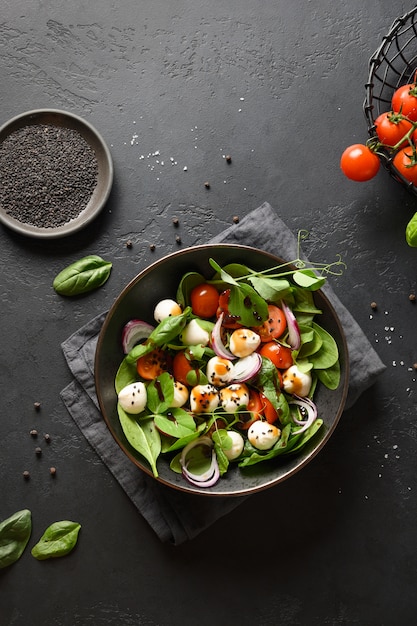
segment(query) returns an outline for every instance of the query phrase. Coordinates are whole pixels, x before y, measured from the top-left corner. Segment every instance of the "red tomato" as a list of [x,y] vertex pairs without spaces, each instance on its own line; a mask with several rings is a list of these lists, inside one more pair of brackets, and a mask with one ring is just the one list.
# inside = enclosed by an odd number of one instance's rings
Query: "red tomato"
[[219,305],[219,293],[213,285],[203,283],[193,288],[190,295],[191,305],[193,312],[195,315],[204,319],[209,319],[215,315]]
[[376,176],[380,166],[380,161],[378,156],[366,146],[361,144],[355,144],[345,149],[341,157],[340,166],[346,177],[352,180],[359,182],[367,181]]
[[404,85],[396,90],[392,98],[392,110],[395,112],[400,112],[411,121],[417,121],[417,88],[415,83]]
[[277,342],[273,341],[264,343],[259,350],[259,353],[263,356],[270,359],[277,369],[288,369],[293,363],[292,352],[291,348],[282,345]]
[[240,328],[242,326],[239,322],[239,318],[230,314],[229,312],[228,305],[230,298],[231,289],[227,289],[221,293],[219,297],[218,308],[216,314],[218,318],[222,312],[224,316],[222,324],[225,328],[234,329]]
[[417,185],[417,154],[414,147],[409,146],[404,148],[397,152],[393,160],[393,164],[398,171],[406,180],[411,182],[415,185]]
[[164,372],[168,370],[171,364],[171,359],[169,354],[161,348],[155,348],[155,349],[139,358],[137,361],[137,371],[140,377],[146,380],[152,380],[154,379]]
[[278,339],[284,332],[287,326],[286,318],[283,311],[275,305],[268,305],[268,319],[260,326],[254,329],[260,336],[262,342],[269,342],[274,339]]
[[187,380],[187,374],[193,371],[198,372],[198,368],[194,368],[190,360],[186,355],[185,351],[181,350],[182,351],[177,352],[173,360],[172,367],[173,375],[175,380],[187,386],[190,386],[190,384]]
[[277,421],[278,417],[278,413],[271,402],[264,394],[260,393],[260,398],[263,406],[262,413],[268,423],[272,424]]
[[[376,118],[375,122],[376,134],[381,142],[385,145],[392,147],[396,146],[410,130],[412,127],[412,123],[407,120],[403,119],[401,114],[390,112],[388,113],[383,113]],[[407,145],[407,140],[404,141],[399,147]]]
[[253,389],[249,389],[249,402],[247,406],[247,409],[250,413],[245,412],[240,414],[240,422],[238,425],[239,428],[246,430],[250,427],[251,424],[261,418],[261,414],[263,406],[260,395],[257,391]]

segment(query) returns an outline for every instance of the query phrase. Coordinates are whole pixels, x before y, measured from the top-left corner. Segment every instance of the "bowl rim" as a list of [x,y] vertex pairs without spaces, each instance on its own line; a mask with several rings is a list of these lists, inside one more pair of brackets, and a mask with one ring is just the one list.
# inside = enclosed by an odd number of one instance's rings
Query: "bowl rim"
[[[9,215],[0,207],[0,222],[12,230],[22,235],[43,239],[54,239],[64,237],[75,233],[84,228],[95,219],[102,210],[108,200],[113,183],[114,175],[114,166],[110,151],[103,137],[92,124],[77,114],[64,110],[52,108],[40,108],[30,110],[19,114],[11,118],[0,126],[0,144],[3,140],[2,135],[9,131],[4,138],[10,135],[13,131],[23,127],[26,120],[28,125],[34,125],[42,123],[42,118],[53,116],[70,121],[72,125],[61,124],[63,127],[77,129],[88,144],[97,152],[91,142],[89,136],[94,138],[105,164],[102,189],[99,198],[95,199],[93,193],[88,204],[75,218],[60,226],[47,228],[35,226],[18,220]],[[55,125],[53,119],[49,119],[48,123]]]
[[311,462],[327,443],[335,430],[345,407],[349,388],[349,380],[350,368],[347,343],[345,333],[338,315],[329,299],[322,289],[317,291],[325,303],[335,322],[339,333],[345,359],[343,369],[344,375],[340,382],[342,393],[338,408],[332,423],[319,443],[306,456],[299,464],[284,475],[266,481],[260,485],[243,490],[226,490],[219,492],[208,490],[210,489],[190,487],[185,479],[183,484],[172,483],[160,476],[155,477],[150,469],[145,464],[140,462],[123,444],[116,435],[113,429],[110,418],[106,415],[105,407],[98,388],[98,381],[100,374],[99,353],[108,327],[115,311],[127,292],[145,276],[174,257],[190,254],[194,251],[214,250],[220,248],[231,248],[244,252],[254,251],[263,255],[272,260],[286,262],[274,254],[255,247],[242,244],[216,243],[194,245],[165,255],[144,268],[133,278],[128,282],[116,298],[108,311],[98,336],[94,364],[94,378],[96,391],[101,414],[113,438],[127,457],[141,470],[157,482],[177,491],[209,497],[237,497],[248,496],[274,486],[293,476]]

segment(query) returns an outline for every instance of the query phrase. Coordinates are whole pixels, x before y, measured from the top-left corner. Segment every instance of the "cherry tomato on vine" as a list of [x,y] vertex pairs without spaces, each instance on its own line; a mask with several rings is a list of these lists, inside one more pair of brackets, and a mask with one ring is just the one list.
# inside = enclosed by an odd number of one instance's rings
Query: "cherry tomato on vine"
[[203,283],[193,288],[190,295],[191,306],[194,314],[204,319],[208,319],[215,316],[219,303],[219,293],[213,285]]
[[[412,123],[409,121],[403,118],[402,114],[391,112],[383,113],[376,118],[375,123],[375,130],[380,142],[387,146],[392,147],[396,146],[412,128]],[[407,140],[405,140],[399,147],[407,146]]]
[[293,361],[292,352],[291,348],[282,345],[275,341],[273,342],[267,342],[263,344],[259,350],[259,353],[263,356],[270,359],[277,369],[287,369],[293,365]]
[[273,339],[277,339],[283,334],[286,329],[287,325],[286,319],[283,311],[275,305],[268,305],[268,318],[262,325],[257,327],[254,329],[260,336],[262,342],[269,342]]
[[155,348],[155,349],[139,358],[136,365],[139,376],[146,380],[153,380],[161,374],[169,369],[171,362],[170,355],[161,348]]
[[411,146],[402,149],[397,152],[393,160],[393,165],[404,178],[415,185],[417,185],[417,154],[416,149]]
[[345,149],[341,157],[340,166],[346,177],[357,182],[363,182],[375,177],[378,172],[380,166],[380,162],[379,158],[369,147],[362,144],[353,144]]
[[411,121],[417,121],[417,87],[415,83],[403,85],[396,90],[392,98],[392,110],[395,112],[400,112]]

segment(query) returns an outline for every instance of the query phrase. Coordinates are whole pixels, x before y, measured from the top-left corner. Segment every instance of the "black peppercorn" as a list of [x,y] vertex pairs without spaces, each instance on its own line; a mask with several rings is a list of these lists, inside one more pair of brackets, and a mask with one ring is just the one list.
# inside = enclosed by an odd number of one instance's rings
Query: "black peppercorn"
[[210,184],[207,180],[204,184],[205,188],[210,189]]
[[38,410],[36,411],[40,410],[41,406],[40,401],[39,403],[38,401],[34,403],[34,406],[35,410]]
[[179,244],[181,243],[181,238],[180,236],[176,236],[176,243]]
[[178,226],[179,224],[179,219],[177,217],[173,217],[172,222],[174,226]]
[[30,435],[33,437],[37,437],[38,433],[36,429],[33,429],[30,431]]
[[377,303],[373,301],[370,305],[373,310],[376,310],[377,308]]
[[51,475],[54,476],[56,475],[56,469],[55,467],[51,467],[50,470],[49,469]]
[[23,473],[23,476],[25,480],[28,480],[30,478],[30,474],[29,471],[25,470]]
[[233,222],[236,224],[239,223],[239,218],[238,216],[234,216],[233,218]]
[[35,449],[35,453],[37,456],[41,456],[42,455],[42,451],[40,447],[36,447]]
[[154,251],[156,246],[154,245],[156,244],[150,244],[150,245],[149,247],[151,251]]
[[126,242],[126,246],[128,249],[132,248],[133,245],[131,240],[129,240]]
[[226,157],[225,158],[227,163],[231,163],[232,159],[230,155],[226,155]]
[[44,436],[45,441],[48,443],[50,443],[51,438],[49,434],[47,432]]

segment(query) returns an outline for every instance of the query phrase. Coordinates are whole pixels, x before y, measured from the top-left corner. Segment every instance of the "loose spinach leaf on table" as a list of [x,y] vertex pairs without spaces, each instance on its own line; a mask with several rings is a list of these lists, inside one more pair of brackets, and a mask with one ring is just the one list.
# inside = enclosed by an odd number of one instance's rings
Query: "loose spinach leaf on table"
[[64,556],[71,552],[74,548],[77,542],[78,536],[81,526],[79,523],[65,520],[52,523],[46,530],[36,545],[32,548],[31,553],[37,560],[44,560]]
[[109,278],[112,267],[112,263],[106,261],[96,255],[89,255],[71,264],[60,272],[55,278],[53,282],[53,287],[58,294],[68,296],[72,296],[77,295],[91,291],[103,285]]
[[7,567],[17,561],[21,556],[30,538],[32,527],[31,513],[28,509],[24,509],[17,512],[0,523],[0,569]]

